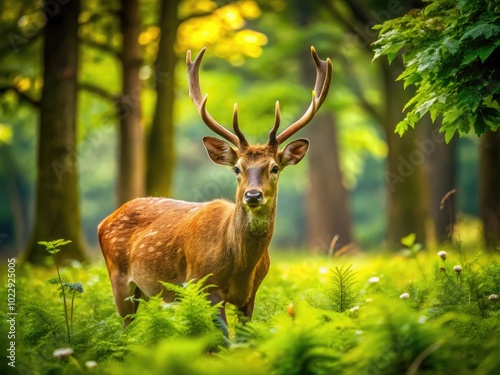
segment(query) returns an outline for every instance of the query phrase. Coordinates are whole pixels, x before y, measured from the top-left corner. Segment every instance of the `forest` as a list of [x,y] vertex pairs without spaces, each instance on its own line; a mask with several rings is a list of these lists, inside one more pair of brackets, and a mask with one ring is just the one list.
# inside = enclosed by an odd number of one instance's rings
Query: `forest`
[[[2,350],[15,354],[0,363],[3,374],[136,373],[151,365],[150,373],[199,374],[359,374],[492,374],[500,372],[500,308],[497,301],[500,293],[500,73],[500,1],[258,0],[5,0],[0,3],[0,208],[1,307],[7,318],[0,323]],[[275,103],[279,101],[282,131],[302,117],[318,92],[312,46],[321,60],[332,60],[331,85],[313,119],[286,142],[306,137],[311,144],[302,162],[280,175],[279,195],[270,250],[271,268],[257,293],[252,321],[243,322],[237,307],[227,306],[227,323],[218,321],[219,305],[211,302],[206,279],[183,280],[185,284],[165,284],[164,288],[176,296],[173,302],[135,296],[140,306],[131,324],[122,331],[122,318],[117,315],[110,278],[98,240],[97,227],[112,212],[136,197],[166,197],[191,202],[205,202],[220,198],[234,201],[238,184],[234,169],[216,165],[203,137],[214,136],[191,98],[186,56],[189,50],[193,60],[206,47],[199,74],[202,95],[208,94],[206,108],[216,120],[230,131],[236,102],[240,127],[250,144],[265,144],[275,120]]]

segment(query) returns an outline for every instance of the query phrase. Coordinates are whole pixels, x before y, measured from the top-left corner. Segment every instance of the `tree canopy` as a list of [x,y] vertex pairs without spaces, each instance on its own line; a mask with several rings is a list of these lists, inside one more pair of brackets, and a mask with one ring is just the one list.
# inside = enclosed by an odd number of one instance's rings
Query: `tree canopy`
[[403,120],[396,125],[396,132],[402,134],[412,127],[428,112],[433,120],[442,115],[442,123],[440,131],[444,133],[448,143],[455,133],[466,134],[472,129],[478,136],[489,130],[497,130],[499,126],[500,112],[499,100],[500,88],[500,72],[498,61],[500,54],[500,2],[483,0],[431,0],[425,8],[412,10],[401,17],[387,21],[375,28],[381,31],[379,38],[375,43],[375,59],[386,54],[391,63],[401,51],[404,57],[405,69],[398,79],[404,80],[405,87],[412,85],[416,86],[416,92],[406,105],[409,110]]

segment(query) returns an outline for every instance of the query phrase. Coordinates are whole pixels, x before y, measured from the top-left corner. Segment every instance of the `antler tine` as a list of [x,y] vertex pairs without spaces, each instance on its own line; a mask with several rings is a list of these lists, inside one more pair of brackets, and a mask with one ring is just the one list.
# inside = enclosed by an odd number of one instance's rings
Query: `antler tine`
[[321,106],[326,98],[329,90],[332,71],[332,64],[330,59],[322,60],[318,56],[314,47],[311,47],[311,53],[316,66],[316,81],[314,90],[312,93],[312,100],[310,106],[301,118],[287,128],[280,134],[276,137],[279,144],[280,144],[289,138],[312,120],[315,114]]
[[238,114],[237,112],[238,108],[237,103],[234,104],[233,117],[233,127],[234,131],[238,138],[239,142],[239,148],[244,148],[248,146],[248,142],[245,137],[243,133],[241,131],[239,127],[238,120]]
[[274,146],[280,145],[276,137],[277,132],[280,124],[281,118],[280,112],[279,101],[277,101],[275,107],[275,122],[273,127],[269,133],[269,137],[268,144]]
[[189,95],[201,116],[204,123],[214,132],[224,138],[238,147],[240,147],[240,137],[235,135],[221,125],[210,115],[206,109],[206,103],[208,98],[208,94],[202,97],[199,79],[199,68],[204,54],[207,48],[203,48],[193,62],[191,60],[191,51],[188,49],[186,56],[186,63],[188,71],[189,85]]

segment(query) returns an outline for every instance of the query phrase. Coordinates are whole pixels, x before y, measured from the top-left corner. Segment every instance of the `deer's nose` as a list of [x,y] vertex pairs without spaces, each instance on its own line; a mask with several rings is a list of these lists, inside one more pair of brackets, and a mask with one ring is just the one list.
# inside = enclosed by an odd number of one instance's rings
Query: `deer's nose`
[[244,197],[244,202],[250,206],[262,204],[264,199],[263,194],[261,191],[255,190],[250,190],[245,192]]

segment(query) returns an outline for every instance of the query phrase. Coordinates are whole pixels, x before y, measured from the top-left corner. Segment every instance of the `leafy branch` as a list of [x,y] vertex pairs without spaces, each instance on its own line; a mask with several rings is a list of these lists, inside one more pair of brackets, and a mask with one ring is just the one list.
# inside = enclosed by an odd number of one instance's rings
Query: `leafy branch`
[[500,15],[497,2],[465,0],[458,2],[446,0],[433,0],[422,10],[414,9],[404,16],[388,21],[375,27],[380,32],[378,40],[374,43],[375,51],[374,59],[386,55],[390,64],[399,53],[403,53],[405,69],[398,79],[404,80],[405,86],[413,85],[418,89],[405,107],[409,109],[405,118],[396,126],[396,130],[401,136],[409,127],[413,127],[428,112],[433,120],[442,115],[441,132],[445,133],[445,138],[448,143],[455,133],[467,134],[472,128],[477,135],[499,128],[500,110],[500,70],[496,62],[500,56]]

